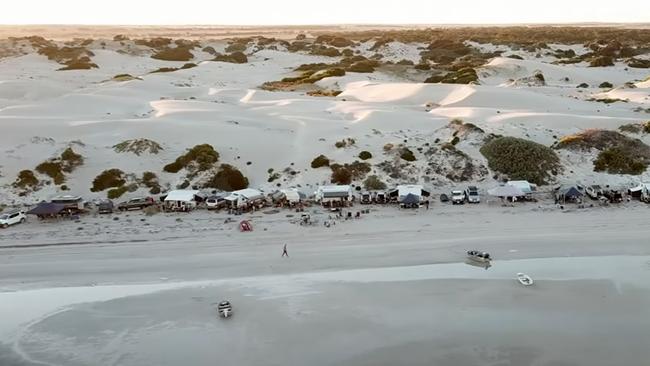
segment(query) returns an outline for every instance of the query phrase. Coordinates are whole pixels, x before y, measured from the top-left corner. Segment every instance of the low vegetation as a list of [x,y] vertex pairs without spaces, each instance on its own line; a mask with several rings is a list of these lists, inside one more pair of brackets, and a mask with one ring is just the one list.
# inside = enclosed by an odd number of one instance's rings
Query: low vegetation
[[362,160],[367,160],[372,158],[372,154],[368,151],[361,151],[359,154],[359,158]]
[[124,186],[126,183],[125,175],[123,171],[115,168],[111,169],[105,170],[94,178],[90,192],[100,192],[110,188],[118,188]]
[[149,193],[152,194],[159,194],[161,191],[161,187],[157,176],[154,172],[147,171],[142,174],[141,183],[145,187],[149,188]]
[[411,162],[415,161],[417,160],[414,154],[410,149],[406,147],[402,147],[400,150],[400,158],[406,161]]
[[132,153],[139,156],[145,153],[150,154],[157,154],[163,150],[162,146],[158,143],[152,140],[144,138],[134,139],[126,140],[117,144],[113,146],[114,151],[118,153]]
[[49,176],[56,185],[62,184],[65,180],[65,174],[73,172],[77,167],[82,165],[84,161],[83,157],[79,154],[75,153],[69,146],[60,156],[44,162],[36,166],[35,170],[40,173]]
[[493,171],[507,175],[511,179],[519,179],[526,180],[539,185],[543,185],[549,183],[562,169],[559,159],[555,151],[548,147],[528,140],[512,137],[498,137],[490,140],[479,150],[487,158],[489,168]]
[[387,187],[386,183],[385,183],[376,175],[371,175],[366,178],[363,183],[363,187],[367,190],[385,190]]
[[330,161],[327,157],[323,155],[319,155],[319,156],[313,159],[311,163],[311,167],[314,169],[330,165]]
[[33,171],[29,170],[23,170],[18,173],[17,180],[13,183],[13,187],[22,189],[33,188],[39,185],[39,181],[36,177]]
[[[650,163],[650,147],[640,140],[632,138],[615,131],[595,129],[590,129],[580,133],[563,137],[554,147],[558,149],[564,149],[588,151],[594,149],[599,151],[599,155],[594,162],[594,170],[606,172],[614,174],[642,174]],[[639,132],[648,128],[647,124],[641,124],[637,126]]]
[[351,147],[355,145],[356,144],[356,140],[352,138],[346,138],[339,141],[335,142],[335,147],[338,148],[342,148]]
[[157,52],[152,55],[151,58],[166,61],[188,61],[193,59],[194,55],[191,53],[189,48],[185,47],[176,47],[174,48],[165,48],[161,49]]
[[164,166],[163,171],[171,173],[176,173],[183,169],[186,169],[193,172],[205,171],[211,169],[219,159],[219,154],[210,144],[200,144],[202,145],[197,145],[190,149],[184,154],[178,157],[174,162]]
[[613,147],[601,151],[594,162],[594,171],[599,172],[606,172],[612,174],[621,174],[640,175],[647,169],[648,163],[648,159],[643,157],[630,154],[629,149],[621,147]]
[[203,186],[205,188],[213,188],[225,191],[233,191],[247,188],[249,185],[249,180],[235,167],[228,164],[222,164],[218,172],[211,177]]
[[457,71],[448,73],[443,75],[434,75],[428,78],[423,82],[427,83],[438,83],[459,84],[463,84],[478,83],[479,78],[474,68],[464,68]]
[[242,52],[237,51],[239,52],[235,52],[228,54],[223,55],[221,54],[217,54],[217,55],[213,60],[213,61],[239,64],[244,64],[248,62],[248,57]]
[[363,162],[357,161],[352,162],[354,163],[338,164],[329,164],[332,171],[331,182],[338,184],[349,184],[355,180],[360,180],[364,178],[371,170],[370,164]]
[[120,186],[122,187],[114,188],[110,189],[107,193],[107,198],[110,199],[117,199],[119,198],[129,191],[129,187],[127,186]]

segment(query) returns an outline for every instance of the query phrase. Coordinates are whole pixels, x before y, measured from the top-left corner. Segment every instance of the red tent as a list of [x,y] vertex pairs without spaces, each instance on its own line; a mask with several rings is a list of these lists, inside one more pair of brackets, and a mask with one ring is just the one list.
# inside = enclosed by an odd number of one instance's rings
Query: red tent
[[239,227],[241,232],[246,232],[251,231],[253,230],[252,226],[250,222],[246,220],[244,220],[240,222]]

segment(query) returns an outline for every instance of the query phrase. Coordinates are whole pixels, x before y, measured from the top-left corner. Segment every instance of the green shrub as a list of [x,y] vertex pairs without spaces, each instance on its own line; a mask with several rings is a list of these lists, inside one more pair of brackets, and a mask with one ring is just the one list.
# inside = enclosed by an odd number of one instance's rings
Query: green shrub
[[218,172],[214,175],[204,184],[204,188],[214,188],[225,191],[233,191],[247,188],[249,185],[249,181],[237,168],[227,164],[222,164]]
[[149,192],[152,194],[156,194],[160,193],[161,189],[158,179],[157,175],[152,172],[148,171],[143,173],[141,180],[142,184],[146,187],[150,189]]
[[326,166],[329,166],[330,162],[328,158],[324,155],[320,155],[318,156],[312,160],[311,165],[312,168],[315,169]]
[[582,83],[578,85],[577,88],[587,88],[590,86],[586,83]]
[[363,160],[367,160],[372,158],[372,154],[368,151],[363,151],[359,153],[359,158]]
[[129,188],[128,186],[122,186],[122,187],[110,189],[107,193],[107,198],[110,199],[115,199],[119,198],[127,192],[128,192]]
[[62,167],[63,171],[69,173],[73,171],[79,166],[83,165],[84,160],[83,156],[74,152],[72,148],[68,147],[63,151],[61,155]]
[[613,88],[613,84],[612,84],[609,82],[604,82],[599,85],[599,88]]
[[91,192],[98,192],[103,191],[109,188],[121,187],[126,184],[123,171],[119,169],[110,169],[104,171],[95,177],[92,184]]
[[165,48],[151,56],[154,59],[162,60],[167,61],[188,61],[194,58],[194,55],[191,53],[189,48],[185,47],[178,47],[174,48]]
[[150,72],[151,73],[165,73],[177,71],[179,70],[178,68],[168,67],[162,67],[160,68]]
[[400,151],[400,158],[407,161],[412,162],[416,160],[416,158],[414,154],[411,150],[406,147],[403,147]]
[[204,171],[212,168],[219,158],[218,152],[209,144],[200,144],[202,145],[197,145],[190,149],[183,155],[179,156],[174,162],[167,165],[162,169],[165,171],[171,173],[176,173],[182,169],[187,167],[192,163],[196,163],[196,171]]
[[61,162],[57,161],[47,161],[40,164],[36,167],[36,171],[42,174],[49,176],[53,180],[54,184],[58,185],[62,184],[65,180],[65,176],[63,172],[63,168]]
[[247,43],[243,42],[236,42],[229,45],[225,48],[225,51],[229,53],[238,52],[243,52],[247,50]]
[[553,149],[531,141],[513,137],[498,137],[491,140],[481,147],[480,152],[485,156],[488,161],[488,166],[494,171],[505,174],[511,179],[518,179],[527,180],[538,185],[542,185],[548,183],[552,177],[552,174],[557,174],[562,168],[558,157]]
[[180,69],[184,70],[186,69],[190,69],[198,66],[196,65],[198,64],[192,63],[187,63],[183,65]]
[[594,171],[599,172],[606,172],[612,174],[624,174],[639,175],[645,172],[648,164],[644,159],[630,154],[628,150],[618,147],[614,147],[601,151],[594,162]]
[[452,144],[450,145],[454,145],[454,146],[458,144],[460,140],[458,136],[454,136],[450,143]]
[[38,185],[39,181],[35,176],[33,171],[29,170],[20,171],[16,180],[12,185],[17,188],[21,188],[34,187]]
[[378,176],[374,175],[372,175],[367,177],[365,181],[363,183],[364,188],[367,190],[383,190],[387,188],[387,186],[384,182],[380,180]]

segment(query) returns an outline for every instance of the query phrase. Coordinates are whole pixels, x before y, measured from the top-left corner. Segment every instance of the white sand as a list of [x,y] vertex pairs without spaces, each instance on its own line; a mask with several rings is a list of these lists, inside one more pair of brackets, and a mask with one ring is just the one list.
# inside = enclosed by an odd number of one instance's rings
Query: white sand
[[[68,222],[58,226],[58,235],[44,230],[42,225],[27,223],[20,232],[33,235],[11,243],[6,230],[3,244],[40,244],[78,240],[87,244],[3,249],[0,270],[0,294],[0,353],[8,365],[54,364],[85,365],[92,360],[102,365],[177,364],[182,358],[200,366],[218,362],[244,364],[386,364],[441,364],[593,365],[636,364],[647,358],[648,337],[650,249],[646,244],[645,206],[636,204],[606,210],[598,208],[568,212],[550,211],[530,205],[512,208],[487,205],[459,207],[435,205],[433,209],[416,212],[382,208],[359,220],[339,223],[335,228],[301,227],[282,214],[253,216],[254,233],[239,233],[218,214],[146,217],[151,234],[138,235],[129,228],[142,225],[139,214],[120,215],[122,222],[89,218],[81,223]],[[464,251],[470,248],[488,250],[496,259],[488,271],[464,264]],[[235,303],[236,316],[226,322],[216,318],[213,304],[227,297]],[[100,220],[108,233],[76,237],[76,227],[92,228]],[[513,277],[522,270],[537,281],[531,289],[520,286]],[[282,243],[288,243],[290,259],[280,259]],[[119,242],[128,238],[149,240],[141,242]],[[122,224],[124,234],[113,230]]]

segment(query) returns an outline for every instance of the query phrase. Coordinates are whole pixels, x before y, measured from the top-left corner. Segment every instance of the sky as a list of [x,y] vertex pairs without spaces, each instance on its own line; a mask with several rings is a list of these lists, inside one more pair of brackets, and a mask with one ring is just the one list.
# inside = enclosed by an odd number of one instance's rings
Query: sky
[[465,0],[461,1],[411,0],[386,1],[378,0],[333,0],[319,1],[297,0],[193,0],[189,1],[147,0],[2,0],[0,15],[0,24],[69,24],[162,25],[294,25],[329,24],[492,24],[537,23],[612,22],[628,22],[641,23],[650,22],[650,0],[546,0],[542,1],[520,0]]

